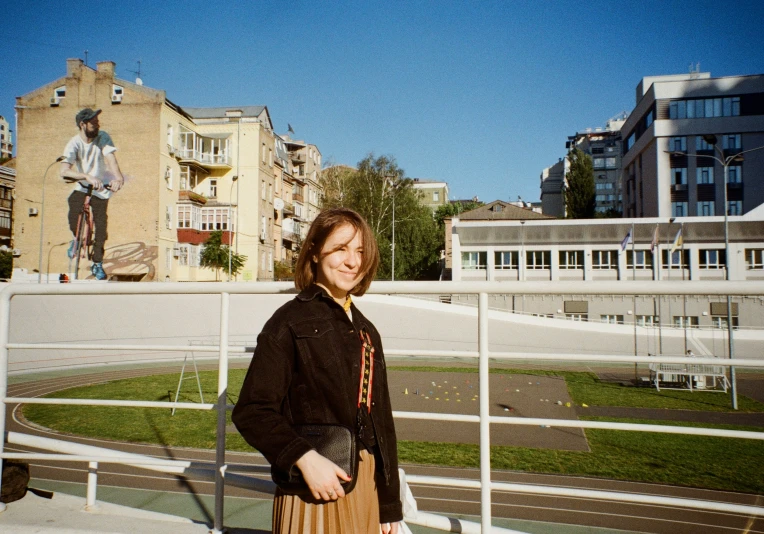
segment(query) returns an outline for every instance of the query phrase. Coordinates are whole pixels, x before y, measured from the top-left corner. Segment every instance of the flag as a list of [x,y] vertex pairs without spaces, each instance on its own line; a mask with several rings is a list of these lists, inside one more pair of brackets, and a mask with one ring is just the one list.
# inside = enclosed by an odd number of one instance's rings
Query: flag
[[673,254],[677,249],[681,247],[683,243],[682,231],[681,227],[680,229],[676,235],[670,250],[670,253]]
[[621,244],[621,251],[624,251],[630,242],[631,242],[632,238],[631,229],[627,234],[623,240]]
[[657,224],[656,226],[651,244],[651,252],[654,252],[659,242],[659,227]]

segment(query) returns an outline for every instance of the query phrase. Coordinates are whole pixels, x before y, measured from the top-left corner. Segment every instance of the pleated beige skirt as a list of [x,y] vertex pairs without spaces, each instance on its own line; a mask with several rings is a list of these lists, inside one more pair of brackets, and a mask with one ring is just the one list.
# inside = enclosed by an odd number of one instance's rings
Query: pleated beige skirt
[[298,496],[286,495],[277,490],[274,500],[272,530],[274,534],[380,534],[379,511],[375,478],[375,461],[373,455],[361,450],[356,484],[352,492],[343,498],[333,501],[316,504],[304,501]]

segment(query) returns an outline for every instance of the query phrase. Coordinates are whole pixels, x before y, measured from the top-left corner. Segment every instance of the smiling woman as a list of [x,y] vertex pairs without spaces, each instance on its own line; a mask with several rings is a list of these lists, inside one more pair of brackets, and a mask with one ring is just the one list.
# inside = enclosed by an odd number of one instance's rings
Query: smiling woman
[[[280,308],[264,326],[232,417],[242,437],[270,461],[274,481],[279,485],[273,504],[273,533],[345,533],[396,534],[402,517],[398,472],[397,446],[381,339],[375,327],[354,305],[350,295],[363,295],[374,277],[380,260],[376,243],[367,222],[354,211],[344,208],[325,210],[313,221],[295,268],[295,286],[302,292],[293,300]],[[350,434],[350,441],[324,448],[313,436]],[[334,454],[337,463],[326,457],[339,448],[341,454]],[[337,465],[349,458],[344,469]]]

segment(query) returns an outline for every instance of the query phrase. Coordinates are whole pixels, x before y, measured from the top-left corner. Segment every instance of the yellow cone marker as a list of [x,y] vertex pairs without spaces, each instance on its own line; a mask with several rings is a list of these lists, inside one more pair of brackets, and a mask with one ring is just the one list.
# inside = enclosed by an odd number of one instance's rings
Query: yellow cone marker
[[404,394],[406,395],[410,394],[408,392],[408,390],[406,387],[405,390]]

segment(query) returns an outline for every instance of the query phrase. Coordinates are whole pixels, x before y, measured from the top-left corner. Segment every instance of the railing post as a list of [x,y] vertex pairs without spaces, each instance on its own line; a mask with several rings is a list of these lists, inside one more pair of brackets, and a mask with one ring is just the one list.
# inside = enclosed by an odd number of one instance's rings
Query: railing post
[[230,293],[222,292],[221,297],[219,363],[217,417],[215,489],[215,512],[213,533],[218,534],[223,532],[225,480],[224,481],[226,467],[225,462],[226,429],[227,415],[228,355],[229,315]]
[[86,502],[85,510],[89,510],[95,506],[96,502],[97,483],[98,473],[98,462],[89,462],[88,467]]
[[[7,344],[9,340],[10,320],[10,295],[3,291],[0,295],[0,455],[4,450],[5,433],[6,429],[6,405],[3,399],[7,398],[8,372],[8,351]],[[3,462],[2,457],[0,457],[0,488],[2,485],[2,474]],[[5,511],[6,507],[5,503],[0,502],[0,512]]]
[[481,491],[481,532],[485,534],[491,532],[491,471],[489,410],[490,406],[489,397],[489,380],[488,317],[488,293],[479,293],[478,312],[478,337],[480,397],[479,405],[480,409],[480,469]]

